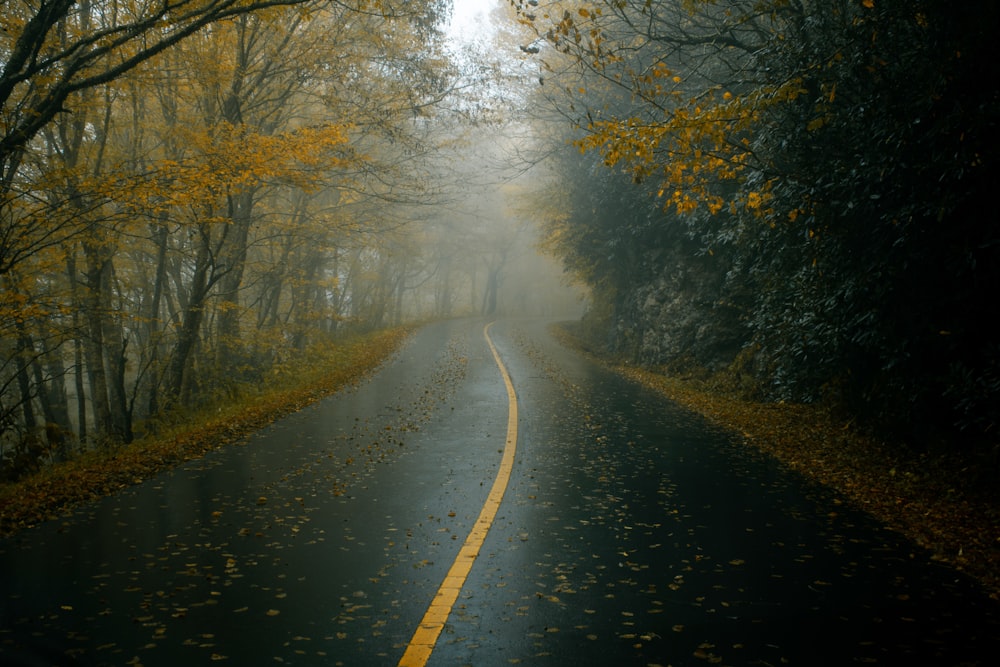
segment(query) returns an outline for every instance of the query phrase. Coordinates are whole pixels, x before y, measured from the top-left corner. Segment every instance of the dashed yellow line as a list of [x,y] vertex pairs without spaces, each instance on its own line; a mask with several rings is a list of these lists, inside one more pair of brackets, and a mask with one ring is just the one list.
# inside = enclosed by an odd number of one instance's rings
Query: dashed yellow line
[[506,442],[499,470],[489,494],[475,523],[408,645],[397,667],[423,667],[430,657],[439,636],[464,584],[497,513],[511,476],[516,448],[517,434],[517,407],[516,394],[509,375],[489,334],[491,323],[484,328],[484,336],[494,357],[506,387],[509,405]]

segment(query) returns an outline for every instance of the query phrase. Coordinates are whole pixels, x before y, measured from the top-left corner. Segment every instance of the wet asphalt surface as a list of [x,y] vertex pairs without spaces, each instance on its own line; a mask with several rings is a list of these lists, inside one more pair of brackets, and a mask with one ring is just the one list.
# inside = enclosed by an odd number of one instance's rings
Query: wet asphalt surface
[[[430,660],[429,665],[995,665],[1000,661],[1000,607],[960,574],[937,563],[897,535],[688,412],[587,362],[549,338],[544,321],[500,321],[490,330],[519,394],[518,456],[504,502]],[[282,420],[251,438],[0,543],[0,665],[395,665],[479,512],[498,468],[506,433],[507,395],[483,336],[484,321],[464,320],[427,326],[370,381]]]

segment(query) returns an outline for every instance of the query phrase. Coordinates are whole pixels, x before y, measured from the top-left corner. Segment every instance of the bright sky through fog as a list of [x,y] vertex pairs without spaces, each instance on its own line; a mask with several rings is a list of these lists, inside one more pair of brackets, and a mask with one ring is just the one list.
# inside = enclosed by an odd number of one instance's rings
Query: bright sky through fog
[[489,18],[498,0],[453,0],[453,15],[448,31],[450,39],[456,42],[471,42],[483,39],[492,29]]

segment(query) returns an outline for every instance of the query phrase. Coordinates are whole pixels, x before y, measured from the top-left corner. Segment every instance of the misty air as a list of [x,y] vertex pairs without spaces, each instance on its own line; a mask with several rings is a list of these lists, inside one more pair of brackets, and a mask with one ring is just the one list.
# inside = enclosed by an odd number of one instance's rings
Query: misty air
[[0,665],[287,665],[431,667],[533,665],[992,665],[1000,651],[1000,336],[1000,239],[992,218],[1000,81],[996,6],[988,2],[732,0],[1,0],[0,5]]

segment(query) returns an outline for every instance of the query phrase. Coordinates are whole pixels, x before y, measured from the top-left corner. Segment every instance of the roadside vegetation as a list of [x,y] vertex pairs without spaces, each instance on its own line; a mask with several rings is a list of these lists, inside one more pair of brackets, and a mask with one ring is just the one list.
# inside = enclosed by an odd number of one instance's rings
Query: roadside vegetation
[[997,40],[983,27],[998,16],[995,3],[842,1],[811,4],[786,0],[561,2],[555,7],[516,1],[525,29],[523,39],[541,74],[532,96],[537,136],[549,137],[556,164],[529,201],[543,228],[542,246],[561,260],[568,274],[590,289],[589,311],[578,330],[595,354],[619,370],[743,435],[747,442],[839,493],[943,560],[977,577],[996,595],[1000,587],[1000,517],[997,482],[1000,471],[1000,347],[997,336],[1000,237],[988,218],[1000,162],[988,136],[997,123]]
[[[773,0],[560,3],[563,13],[521,2],[529,43],[544,77],[533,96],[538,136],[550,136],[556,164],[530,201],[544,231],[542,245],[562,261],[568,274],[591,290],[585,327],[597,350],[638,367],[669,370],[709,390],[733,390],[752,404],[773,404],[764,424],[800,404],[804,414],[828,416],[836,433],[827,448],[872,477],[870,498],[906,508],[915,500],[894,490],[918,481],[942,490],[918,513],[960,523],[940,507],[973,493],[988,493],[1000,475],[1000,343],[997,336],[1000,237],[989,219],[1000,162],[990,136],[998,121],[997,40],[982,27],[997,19],[997,4],[855,0],[820,3]],[[968,560],[974,534],[949,546],[958,562]],[[846,433],[871,434],[863,446],[846,450]],[[792,450],[790,457],[813,469],[813,456]]]
[[323,0],[167,0],[155,3],[57,1],[6,3],[0,39],[0,482],[16,481],[53,461],[65,461],[89,450],[124,451],[151,423],[280,374],[305,353],[351,334],[510,305],[538,310],[561,297],[557,290],[535,287],[558,268],[528,250],[534,234],[504,205],[510,191],[491,186],[485,195],[485,165],[499,162],[494,134],[477,123],[493,106],[473,94],[490,77],[469,78],[477,68],[448,41],[451,0],[327,2]]
[[144,424],[150,432],[129,444],[91,450],[67,461],[44,466],[15,482],[0,485],[0,538],[44,521],[56,519],[84,503],[146,480],[165,470],[224,446],[240,443],[253,432],[282,417],[360,381],[393,354],[406,338],[409,329],[400,327],[317,346],[258,385],[247,385],[240,388],[235,398],[226,398],[177,409],[158,423]]

